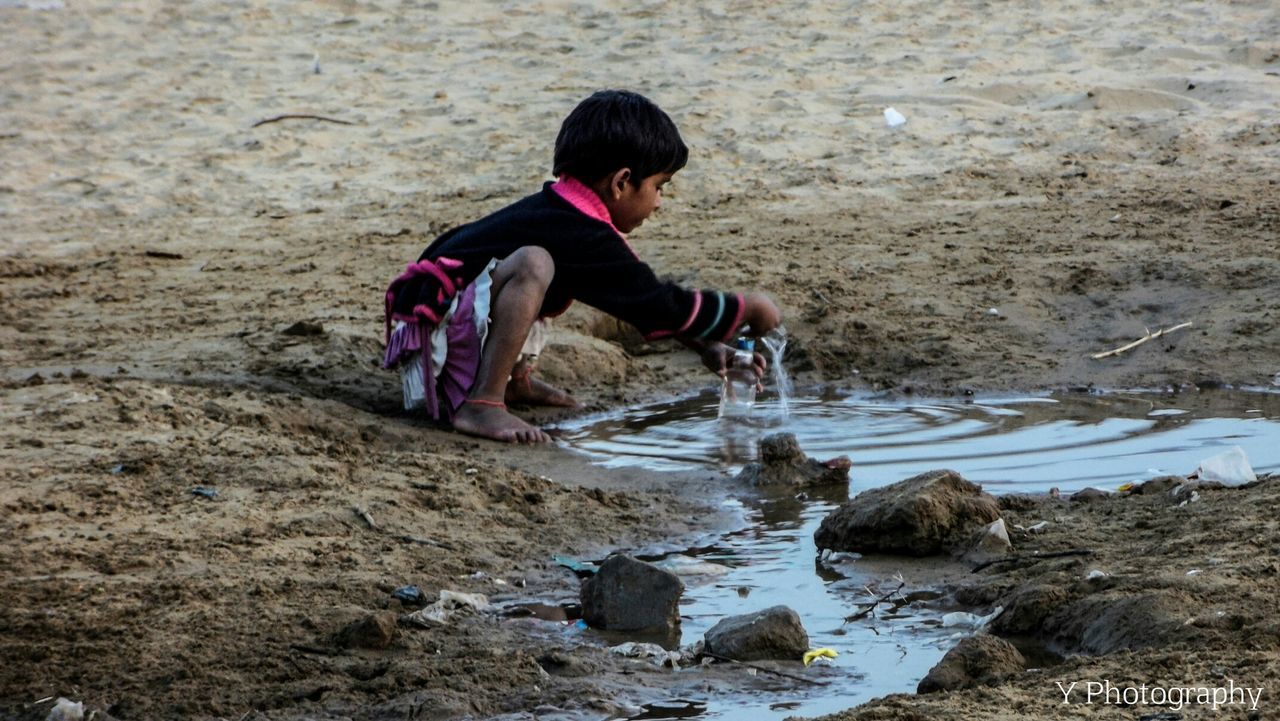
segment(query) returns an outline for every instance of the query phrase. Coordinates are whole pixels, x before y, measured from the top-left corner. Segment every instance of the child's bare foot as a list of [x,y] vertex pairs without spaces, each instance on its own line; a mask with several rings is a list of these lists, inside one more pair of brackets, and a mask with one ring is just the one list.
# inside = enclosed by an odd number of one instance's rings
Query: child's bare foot
[[551,440],[550,436],[541,430],[510,414],[501,403],[479,403],[468,399],[457,411],[452,422],[453,427],[462,433],[512,443],[545,443]]
[[532,372],[521,375],[513,375],[506,388],[505,395],[505,402],[509,404],[517,404],[568,407],[572,408],[579,407],[577,401],[567,392],[550,385],[532,376]]

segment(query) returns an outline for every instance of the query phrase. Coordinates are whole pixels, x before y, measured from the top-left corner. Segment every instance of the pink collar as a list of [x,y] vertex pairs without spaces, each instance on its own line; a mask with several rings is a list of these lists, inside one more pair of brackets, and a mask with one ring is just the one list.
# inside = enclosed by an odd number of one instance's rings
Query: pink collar
[[625,235],[614,226],[608,210],[604,203],[592,189],[580,181],[568,175],[563,175],[551,186],[553,190],[576,209],[589,217],[608,224],[619,236],[625,239]]

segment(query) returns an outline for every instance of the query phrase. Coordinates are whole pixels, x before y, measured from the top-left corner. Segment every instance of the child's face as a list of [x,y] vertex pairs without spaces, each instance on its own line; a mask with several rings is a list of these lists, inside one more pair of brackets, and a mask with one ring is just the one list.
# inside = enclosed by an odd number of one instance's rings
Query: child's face
[[636,183],[626,181],[614,187],[613,202],[607,204],[614,226],[623,233],[628,233],[636,228],[656,210],[660,207],[663,186],[671,180],[673,173],[659,173],[647,177]]

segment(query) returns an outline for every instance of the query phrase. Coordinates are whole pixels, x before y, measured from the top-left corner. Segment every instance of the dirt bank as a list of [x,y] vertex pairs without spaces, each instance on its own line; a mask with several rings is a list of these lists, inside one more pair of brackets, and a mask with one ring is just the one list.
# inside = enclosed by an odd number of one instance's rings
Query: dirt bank
[[[7,52],[0,64],[0,459],[0,715],[43,719],[46,695],[74,697],[117,718],[449,718],[551,706],[605,716],[645,685],[670,681],[599,657],[547,657],[561,641],[483,619],[405,633],[385,651],[338,651],[332,636],[349,621],[393,604],[388,593],[404,583],[439,589],[566,597],[577,582],[547,560],[555,552],[586,555],[706,530],[721,521],[705,509],[733,489],[720,478],[603,473],[556,449],[506,449],[434,429],[398,412],[397,379],[379,371],[384,284],[436,234],[532,191],[544,178],[557,125],[576,101],[597,87],[626,85],[651,95],[672,113],[694,151],[660,214],[632,239],[659,271],[689,284],[769,290],[784,308],[800,382],[941,390],[1273,382],[1280,339],[1280,147],[1275,8],[1264,2],[1219,7],[1072,3],[991,13],[896,1],[782,11],[773,3],[616,3],[588,9],[549,3],[332,3],[170,5],[0,2]],[[1245,617],[1239,628],[1207,627],[1188,642],[1073,661],[1065,671],[1206,680],[1217,665],[1273,679],[1271,580],[1258,560],[1274,550],[1271,487],[1207,495],[1188,511],[1113,502],[1077,513],[1115,575],[1114,593],[1147,594],[1142,568],[1196,555],[1229,559],[1175,585],[1181,565],[1159,577],[1168,600]],[[579,306],[559,324],[544,370],[595,410],[709,385],[712,379],[670,346],[649,347]],[[1039,675],[997,689],[927,699],[928,718],[1057,713]],[[1195,326],[1105,362],[1087,355],[1188,320]],[[1016,585],[1039,577],[1075,590],[1072,565],[990,575]],[[855,714],[908,717],[919,700],[897,698]],[[891,132],[880,114],[890,104],[910,118]],[[292,112],[352,122],[292,119],[253,125]]]

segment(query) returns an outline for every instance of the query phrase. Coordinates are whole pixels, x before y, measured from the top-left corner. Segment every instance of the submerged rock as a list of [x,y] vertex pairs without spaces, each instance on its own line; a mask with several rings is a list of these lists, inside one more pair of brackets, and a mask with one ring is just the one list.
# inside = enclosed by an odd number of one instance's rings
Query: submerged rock
[[824,462],[807,457],[801,449],[795,435],[788,433],[779,433],[764,437],[760,442],[757,461],[746,465],[738,475],[737,480],[756,485],[785,485],[799,487],[847,483],[852,462],[845,455]]
[[820,549],[866,553],[894,553],[917,556],[965,552],[970,538],[1000,517],[996,499],[953,471],[939,469],[887,486],[865,491],[842,505],[826,517],[815,534],[816,545]]
[[769,660],[800,660],[809,647],[808,635],[795,611],[783,605],[779,605],[758,612],[725,618],[706,632],[704,649],[707,653],[740,661]]
[[984,633],[963,639],[940,660],[918,684],[917,694],[925,694],[994,684],[1006,677],[1022,672],[1025,668],[1026,661],[1020,652],[1006,640]]
[[678,603],[684,589],[683,582],[674,574],[624,555],[613,555],[605,561],[594,576],[583,583],[580,594],[584,620],[592,627],[608,630],[667,633],[679,626]]

